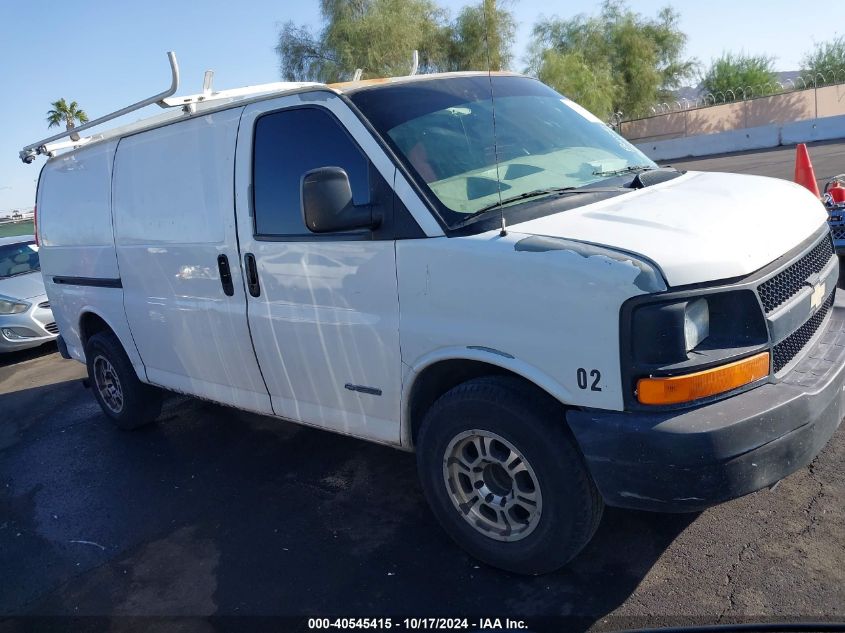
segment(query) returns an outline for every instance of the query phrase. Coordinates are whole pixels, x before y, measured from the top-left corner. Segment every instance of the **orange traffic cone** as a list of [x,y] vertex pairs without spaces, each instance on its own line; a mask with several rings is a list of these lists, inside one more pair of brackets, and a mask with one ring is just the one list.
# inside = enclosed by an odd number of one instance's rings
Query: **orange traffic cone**
[[796,183],[802,185],[817,197],[821,198],[813,168],[811,163],[806,145],[803,143],[799,143],[796,148],[795,178],[794,179]]

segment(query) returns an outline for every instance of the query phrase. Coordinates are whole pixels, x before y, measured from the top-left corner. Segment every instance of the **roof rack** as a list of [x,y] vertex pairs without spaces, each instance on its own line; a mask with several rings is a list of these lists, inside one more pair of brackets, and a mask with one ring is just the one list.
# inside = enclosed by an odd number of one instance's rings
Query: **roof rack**
[[37,155],[49,153],[45,145],[51,142],[75,134],[83,130],[88,129],[147,106],[156,103],[162,107],[169,107],[163,100],[171,96],[177,91],[179,84],[179,68],[175,52],[169,51],[167,55],[171,70],[171,85],[167,90],[111,113],[88,122],[80,126],[69,129],[24,147],[18,154],[24,163],[29,164],[33,162]]
[[213,71],[207,70],[204,77],[203,92],[195,94],[166,98],[162,100],[162,107],[180,107],[187,113],[195,112],[197,104],[220,100],[233,99],[273,92],[288,91],[310,86],[322,85],[315,82],[273,82],[217,91],[212,89]]
[[[165,109],[179,107],[187,114],[195,113],[198,105],[221,100],[231,100],[265,93],[286,91],[299,89],[304,87],[320,85],[312,82],[275,82],[219,91],[213,91],[213,71],[209,70],[205,72],[202,93],[173,97],[179,86],[179,68],[175,53],[170,51],[167,54],[171,69],[172,78],[170,87],[165,91],[79,126],[54,135],[24,147],[19,154],[22,161],[27,164],[32,163],[38,154],[53,156],[55,151],[79,146],[108,137],[108,132],[87,137],[79,137],[78,132],[88,129],[152,104],[156,104]],[[71,136],[70,140],[55,143],[53,142]]]

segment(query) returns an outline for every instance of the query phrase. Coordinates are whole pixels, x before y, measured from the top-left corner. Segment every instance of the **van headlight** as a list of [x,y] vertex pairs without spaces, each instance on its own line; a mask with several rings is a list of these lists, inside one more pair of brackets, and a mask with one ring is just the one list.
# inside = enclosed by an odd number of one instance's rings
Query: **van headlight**
[[633,314],[633,345],[635,357],[649,364],[670,364],[685,361],[689,353],[697,347],[710,336],[710,306],[707,298],[697,297],[686,300],[666,302],[638,307]]
[[695,348],[709,336],[709,327],[710,323],[709,312],[709,305],[706,299],[701,298],[686,303],[684,311],[684,330],[685,346],[687,353]]
[[625,396],[638,405],[681,404],[722,393],[756,381],[768,375],[768,329],[756,294],[750,289],[718,290],[708,292],[684,291],[632,298],[624,304],[621,313],[623,376],[629,390]]
[[30,304],[24,302],[20,302],[5,296],[0,295],[0,314],[17,314],[25,312],[30,308]]

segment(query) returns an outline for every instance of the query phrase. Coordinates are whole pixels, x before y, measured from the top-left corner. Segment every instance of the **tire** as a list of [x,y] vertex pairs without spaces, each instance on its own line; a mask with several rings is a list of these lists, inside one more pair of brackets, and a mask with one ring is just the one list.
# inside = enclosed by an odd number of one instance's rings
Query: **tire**
[[561,413],[560,405],[548,396],[541,394],[519,379],[508,377],[484,377],[462,383],[439,398],[425,415],[416,444],[418,472],[426,499],[442,527],[458,545],[476,558],[492,566],[520,574],[535,575],[551,572],[565,565],[590,541],[600,522],[604,504]]
[[130,361],[117,337],[112,332],[100,332],[90,337],[85,347],[86,362],[91,389],[106,416],[118,427],[125,430],[132,430],[151,423],[157,418],[161,411],[163,397],[161,391],[140,381]]

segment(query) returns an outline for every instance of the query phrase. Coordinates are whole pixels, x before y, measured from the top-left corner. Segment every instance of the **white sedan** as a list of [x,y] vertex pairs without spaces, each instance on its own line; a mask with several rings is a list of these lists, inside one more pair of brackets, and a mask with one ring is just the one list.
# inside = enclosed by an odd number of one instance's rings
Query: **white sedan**
[[0,238],[0,353],[20,350],[35,347],[55,340],[58,335],[58,328],[54,320],[46,294],[39,263],[38,248],[32,235]]

